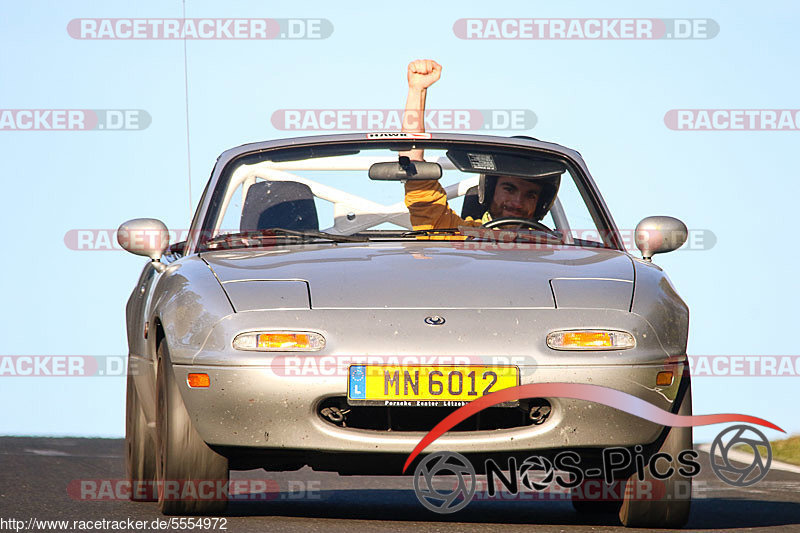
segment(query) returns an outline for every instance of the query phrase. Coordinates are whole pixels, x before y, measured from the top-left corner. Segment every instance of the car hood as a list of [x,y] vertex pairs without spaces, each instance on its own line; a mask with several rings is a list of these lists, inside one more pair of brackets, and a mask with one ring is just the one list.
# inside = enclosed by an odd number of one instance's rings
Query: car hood
[[598,307],[597,300],[622,302],[608,306],[628,309],[633,290],[633,264],[625,254],[613,250],[572,247],[532,250],[472,250],[449,243],[426,241],[359,244],[320,244],[287,246],[254,250],[234,250],[203,253],[202,256],[219,280],[237,312],[262,309],[421,308],[429,309],[452,308],[494,309],[519,308],[555,308],[559,290],[565,291],[562,307]]

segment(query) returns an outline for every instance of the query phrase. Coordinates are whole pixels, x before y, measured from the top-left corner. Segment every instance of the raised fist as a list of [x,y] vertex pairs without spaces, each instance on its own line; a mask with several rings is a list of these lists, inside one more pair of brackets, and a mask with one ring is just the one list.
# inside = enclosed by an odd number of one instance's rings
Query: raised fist
[[424,60],[420,59],[409,63],[407,72],[409,88],[418,89],[427,89],[440,78],[442,67],[434,61],[429,59]]

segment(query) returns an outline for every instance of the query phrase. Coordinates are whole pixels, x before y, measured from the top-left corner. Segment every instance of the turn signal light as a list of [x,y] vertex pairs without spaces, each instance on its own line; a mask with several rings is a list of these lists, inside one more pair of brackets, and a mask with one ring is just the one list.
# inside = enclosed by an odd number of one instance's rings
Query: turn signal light
[[190,388],[206,388],[210,386],[210,378],[208,374],[202,373],[189,373],[187,377],[187,382]]
[[668,386],[672,384],[673,380],[673,371],[662,371],[657,374],[656,381],[656,385],[661,386]]
[[617,350],[633,348],[636,342],[630,333],[620,331],[604,330],[568,330],[548,333],[547,342],[548,347],[558,350]]
[[323,336],[317,333],[309,332],[273,331],[275,332],[253,332],[243,333],[236,336],[233,342],[234,348],[241,350],[268,351],[314,351],[322,349],[325,345],[325,340]]

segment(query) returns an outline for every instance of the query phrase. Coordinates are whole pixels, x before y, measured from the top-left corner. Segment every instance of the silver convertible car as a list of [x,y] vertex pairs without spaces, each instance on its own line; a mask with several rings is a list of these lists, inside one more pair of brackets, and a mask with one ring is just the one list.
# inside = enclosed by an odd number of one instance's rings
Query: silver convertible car
[[[156,500],[165,514],[220,513],[226,508],[226,496],[203,497],[203,489],[227,484],[230,469],[294,470],[305,467],[348,475],[401,475],[405,460],[427,432],[454,411],[476,399],[507,388],[539,383],[589,384],[626,393],[668,412],[691,415],[691,390],[687,359],[688,309],[661,268],[651,262],[652,254],[673,251],[685,242],[688,230],[678,219],[662,216],[643,219],[633,236],[642,258],[632,255],[578,152],[531,138],[454,134],[365,133],[297,138],[249,144],[226,151],[218,159],[184,241],[170,244],[167,228],[157,219],[135,219],[120,225],[117,237],[124,249],[149,258],[126,306],[129,353],[126,426],[127,470],[134,500]],[[457,452],[475,463],[578,452],[588,479],[599,477],[607,448],[630,450],[628,456],[661,459],[658,471],[637,472],[636,464],[614,470],[613,483],[656,480],[661,488],[647,498],[625,491],[601,501],[573,498],[577,512],[614,511],[626,526],[681,527],[688,518],[691,483],[675,457],[692,447],[692,428],[668,427],[601,403],[554,395],[501,402],[463,421],[429,445],[415,463],[436,451]],[[656,475],[675,464],[671,478]]]

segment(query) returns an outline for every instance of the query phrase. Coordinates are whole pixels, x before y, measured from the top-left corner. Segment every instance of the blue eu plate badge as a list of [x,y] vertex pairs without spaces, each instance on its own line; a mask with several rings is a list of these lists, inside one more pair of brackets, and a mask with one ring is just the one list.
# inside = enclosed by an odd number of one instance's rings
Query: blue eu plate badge
[[352,399],[366,399],[366,367],[363,365],[354,365],[349,367],[349,397]]

